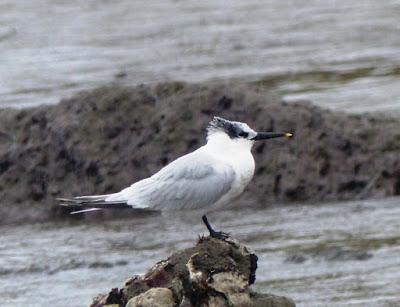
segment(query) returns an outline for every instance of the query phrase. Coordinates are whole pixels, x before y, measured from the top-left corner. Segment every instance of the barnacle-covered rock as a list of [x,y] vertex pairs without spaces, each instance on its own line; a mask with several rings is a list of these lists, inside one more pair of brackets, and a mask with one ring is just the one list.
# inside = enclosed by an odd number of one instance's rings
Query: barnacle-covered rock
[[157,306],[175,306],[184,307],[207,306],[256,306],[289,307],[295,306],[294,302],[289,298],[267,294],[261,294],[253,292],[250,287],[255,281],[255,274],[257,267],[257,256],[248,248],[232,238],[228,238],[224,241],[209,237],[200,239],[196,246],[178,251],[165,260],[160,261],[151,268],[145,275],[133,277],[127,281],[121,290],[114,289],[107,295],[97,297],[91,307],[101,307],[116,303],[120,306],[134,307]]
[[155,306],[164,307],[172,307],[176,306],[175,300],[173,296],[172,291],[166,288],[151,288],[145,292],[130,299],[125,307],[151,307]]

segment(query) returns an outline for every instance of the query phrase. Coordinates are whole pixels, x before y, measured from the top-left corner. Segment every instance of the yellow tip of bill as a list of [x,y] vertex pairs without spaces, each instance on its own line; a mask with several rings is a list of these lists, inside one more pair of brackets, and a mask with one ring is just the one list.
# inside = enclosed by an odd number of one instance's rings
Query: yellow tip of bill
[[293,137],[293,134],[291,133],[285,133],[285,137],[289,138]]

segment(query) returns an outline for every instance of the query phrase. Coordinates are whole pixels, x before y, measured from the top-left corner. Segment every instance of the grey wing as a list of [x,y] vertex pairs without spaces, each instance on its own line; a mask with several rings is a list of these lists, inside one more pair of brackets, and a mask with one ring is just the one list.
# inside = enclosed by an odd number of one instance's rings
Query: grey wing
[[219,163],[209,156],[196,151],[174,161],[155,174],[151,177],[136,183],[130,187],[121,192],[127,200],[128,204],[134,207],[140,206],[160,210],[164,210],[204,208],[215,203],[231,189],[235,174],[231,166]]

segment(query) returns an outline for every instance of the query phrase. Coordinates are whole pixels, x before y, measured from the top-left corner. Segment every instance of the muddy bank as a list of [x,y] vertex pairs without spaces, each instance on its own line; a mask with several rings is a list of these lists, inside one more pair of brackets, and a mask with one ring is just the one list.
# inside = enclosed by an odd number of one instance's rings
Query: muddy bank
[[248,205],[264,206],[278,202],[337,200],[400,195],[400,136],[398,120],[356,115],[347,115],[323,110],[306,102],[286,103],[257,86],[234,83],[226,84],[187,84],[174,82],[149,86],[127,87],[108,86],[81,93],[54,106],[46,106],[20,110],[0,109],[0,186],[2,222],[43,219],[60,214],[61,210],[53,207],[55,197],[85,194],[100,194],[114,192],[152,174],[177,157],[201,146],[205,141],[205,129],[213,114],[248,122],[253,128],[266,131],[277,130],[293,131],[296,137],[291,141],[277,140],[256,144],[254,150],[256,165],[255,177],[251,185],[237,203],[244,202]]
[[135,276],[125,282],[122,289],[115,288],[108,294],[97,296],[91,305],[92,307],[115,306],[127,306],[131,307],[138,306],[162,306],[166,307],[181,306],[189,307],[194,306],[260,306],[283,307],[295,307],[294,301],[285,297],[253,292],[249,287],[255,282],[258,257],[245,246],[232,238],[222,241],[208,237],[200,239],[196,246],[176,252],[167,259],[159,262],[152,267],[145,275]]

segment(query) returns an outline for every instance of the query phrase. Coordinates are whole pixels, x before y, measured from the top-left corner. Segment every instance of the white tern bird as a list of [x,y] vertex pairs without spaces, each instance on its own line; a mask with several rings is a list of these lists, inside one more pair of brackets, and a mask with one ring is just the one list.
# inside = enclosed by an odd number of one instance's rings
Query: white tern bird
[[[255,141],[281,137],[292,137],[292,133],[268,132],[256,132],[245,123],[227,120],[220,117],[214,117],[207,127],[207,143],[198,149],[175,160],[150,177],[137,182],[119,192],[105,195],[81,196],[70,198],[59,198],[60,205],[78,208],[74,213],[78,213],[109,208],[127,208],[161,210],[194,209],[206,210],[213,206],[217,207],[228,203],[240,195],[253,177],[255,164],[251,149]],[[204,214],[202,218],[212,237],[225,238],[227,234],[213,230],[208,221]]]

